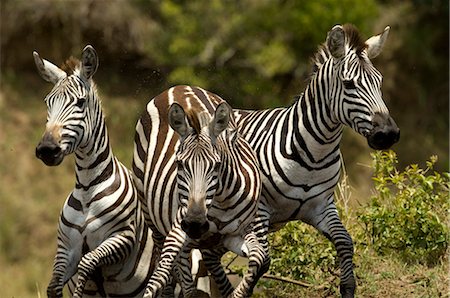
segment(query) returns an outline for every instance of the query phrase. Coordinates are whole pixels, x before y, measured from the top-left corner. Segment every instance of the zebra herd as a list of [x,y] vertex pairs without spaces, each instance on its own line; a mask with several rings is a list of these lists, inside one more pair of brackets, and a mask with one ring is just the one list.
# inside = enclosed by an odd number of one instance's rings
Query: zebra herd
[[[43,79],[55,85],[46,97],[47,121],[45,132],[36,149],[36,156],[49,166],[58,166],[72,152],[75,156],[75,187],[64,203],[59,220],[56,253],[51,281],[47,290],[48,297],[62,297],[65,284],[73,297],[170,297],[175,295],[175,284],[181,285],[180,297],[197,297],[199,292],[190,267],[197,259],[191,258],[191,249],[200,249],[204,262],[222,297],[250,297],[259,278],[270,268],[268,233],[279,229],[289,221],[300,220],[313,226],[335,244],[340,266],[340,292],[343,297],[354,297],[356,283],[353,271],[353,248],[352,239],[340,220],[334,201],[334,190],[340,177],[341,157],[339,148],[343,127],[348,126],[366,138],[370,147],[376,149],[387,149],[399,140],[399,129],[390,115],[381,95],[382,76],[370,61],[381,52],[389,32],[389,28],[365,41],[353,25],[335,25],[313,58],[313,73],[305,90],[290,107],[262,110],[236,110],[217,95],[198,87],[176,85],[150,100],[137,123],[131,172],[113,155],[99,98],[92,78],[98,67],[98,56],[89,44],[83,50],[81,60],[70,59],[60,68],[33,53],[38,72]],[[230,283],[220,261],[227,250],[248,258],[248,270],[236,288]]]

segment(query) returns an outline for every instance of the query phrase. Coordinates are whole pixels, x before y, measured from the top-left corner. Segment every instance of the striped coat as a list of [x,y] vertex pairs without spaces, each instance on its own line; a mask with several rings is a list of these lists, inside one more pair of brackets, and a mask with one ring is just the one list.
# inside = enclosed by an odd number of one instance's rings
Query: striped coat
[[[216,120],[222,109],[229,114],[231,110],[220,97],[197,87],[183,86],[175,86],[157,96],[149,102],[136,127],[135,146],[133,165],[137,188],[145,199],[143,205],[154,233],[156,243],[162,250],[161,261],[150,281],[146,294],[151,298],[166,283],[175,258],[180,252],[185,253],[192,248],[200,248],[204,254],[206,264],[219,284],[223,296],[231,294],[233,290],[220,265],[220,258],[228,249],[250,258],[250,270],[233,294],[237,297],[244,297],[250,295],[255,283],[268,259],[268,255],[261,247],[251,229],[261,188],[258,163],[253,151],[237,132],[233,117],[229,116],[221,130],[215,130],[216,124],[226,120]],[[187,295],[193,295],[190,289],[186,289]],[[185,254],[181,261],[187,264]],[[190,277],[181,274],[181,279]],[[166,242],[162,241],[167,234]]]
[[151,273],[150,266],[153,246],[151,232],[145,222],[141,208],[130,172],[114,155],[111,149],[107,129],[95,86],[92,77],[97,68],[98,62],[97,54],[90,45],[83,50],[82,61],[71,59],[65,65],[66,71],[41,58],[34,52],[35,63],[41,76],[55,85],[53,89],[45,98],[48,110],[47,122],[45,132],[36,149],[36,155],[48,166],[58,166],[68,154],[75,153],[75,187],[65,202],[59,219],[57,245],[52,278],[47,291],[48,297],[62,297],[63,287],[69,282],[69,291],[76,297],[97,297],[101,296],[128,297],[141,296]]
[[315,227],[334,243],[341,268],[341,294],[345,297],[353,297],[356,285],[353,273],[353,246],[351,237],[341,222],[334,201],[334,191],[340,177],[341,155],[339,147],[344,126],[348,126],[366,138],[370,147],[377,149],[387,149],[399,140],[399,129],[390,115],[381,95],[382,76],[370,61],[380,53],[389,32],[389,26],[384,32],[365,41],[353,25],[336,25],[328,34],[326,43],[320,47],[313,60],[314,72],[304,93],[289,107],[255,111],[251,110],[235,110],[236,120],[241,134],[256,152],[260,166],[263,184],[259,215],[255,228],[257,234],[266,235],[268,230],[276,230],[291,220],[301,220]]

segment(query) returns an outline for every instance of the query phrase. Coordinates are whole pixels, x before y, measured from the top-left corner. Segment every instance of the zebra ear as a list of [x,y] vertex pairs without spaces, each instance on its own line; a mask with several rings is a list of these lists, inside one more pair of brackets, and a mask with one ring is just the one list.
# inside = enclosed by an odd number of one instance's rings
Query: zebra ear
[[177,103],[173,103],[169,109],[169,113],[168,117],[169,119],[169,123],[172,129],[173,129],[179,134],[182,139],[186,136],[188,130],[185,111],[184,110],[181,105]]
[[344,56],[345,54],[345,36],[343,28],[341,25],[335,25],[328,33],[326,41],[326,44],[330,52],[333,57],[338,59]]
[[95,73],[98,67],[98,58],[97,54],[95,50],[91,45],[88,45],[83,49],[82,56],[81,75],[87,80],[89,80]]
[[371,59],[377,57],[381,52],[390,30],[390,26],[386,26],[383,32],[375,36],[373,36],[366,41],[367,47],[367,52],[369,59]]
[[216,109],[215,114],[213,119],[210,123],[209,130],[210,128],[210,134],[213,139],[216,139],[228,126],[228,124],[230,120],[231,108],[226,102],[222,102]]
[[44,59],[40,58],[39,54],[35,51],[33,53],[35,64],[41,77],[46,81],[55,84],[59,81],[67,76],[66,72],[65,72],[55,65],[48,61]]

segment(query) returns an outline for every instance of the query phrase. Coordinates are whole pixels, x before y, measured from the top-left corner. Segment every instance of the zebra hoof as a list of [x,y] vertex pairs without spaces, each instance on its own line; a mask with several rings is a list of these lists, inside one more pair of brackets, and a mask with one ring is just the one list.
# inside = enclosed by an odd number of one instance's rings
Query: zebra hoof
[[207,293],[201,290],[197,289],[196,289],[192,294],[187,297],[192,298],[210,298],[210,295]]
[[354,284],[352,285],[341,285],[340,287],[340,291],[342,298],[354,298],[354,295],[356,286]]
[[49,286],[47,289],[47,297],[50,298],[61,298],[63,297],[62,292],[63,291]]

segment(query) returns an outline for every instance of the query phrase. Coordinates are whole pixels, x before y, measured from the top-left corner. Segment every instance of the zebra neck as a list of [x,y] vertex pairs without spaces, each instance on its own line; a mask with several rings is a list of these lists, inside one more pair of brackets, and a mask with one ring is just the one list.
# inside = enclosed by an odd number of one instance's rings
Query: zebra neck
[[290,120],[298,125],[294,125],[293,139],[293,143],[298,152],[302,152],[310,156],[310,159],[317,161],[323,160],[328,158],[332,155],[339,153],[339,145],[342,135],[343,125],[332,118],[329,101],[326,97],[327,95],[318,92],[319,84],[323,84],[323,82],[318,82],[313,79],[307,87],[304,93],[292,108]]
[[101,182],[106,180],[113,175],[115,159],[111,148],[106,125],[103,119],[93,130],[87,146],[82,149],[75,151],[76,177],[77,188],[82,188],[86,189]]

